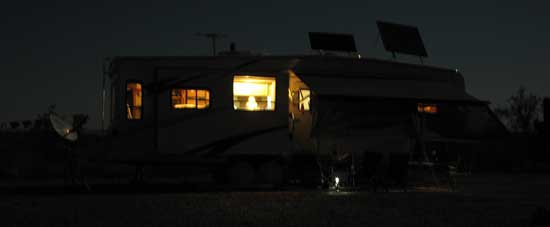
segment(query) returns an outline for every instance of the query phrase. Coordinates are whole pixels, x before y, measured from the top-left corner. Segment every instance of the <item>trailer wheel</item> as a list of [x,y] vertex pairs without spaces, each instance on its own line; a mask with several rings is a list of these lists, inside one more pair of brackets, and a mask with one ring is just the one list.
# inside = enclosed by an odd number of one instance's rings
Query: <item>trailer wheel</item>
[[229,170],[229,175],[230,183],[234,185],[234,186],[241,187],[251,186],[254,181],[255,175],[255,171],[253,167],[247,162],[243,161],[240,161],[230,165]]
[[260,167],[259,171],[261,179],[260,178],[261,182],[268,184],[273,187],[280,187],[283,183],[283,179],[284,177],[282,165],[279,162],[275,161],[270,161],[272,162],[267,162],[262,164]]

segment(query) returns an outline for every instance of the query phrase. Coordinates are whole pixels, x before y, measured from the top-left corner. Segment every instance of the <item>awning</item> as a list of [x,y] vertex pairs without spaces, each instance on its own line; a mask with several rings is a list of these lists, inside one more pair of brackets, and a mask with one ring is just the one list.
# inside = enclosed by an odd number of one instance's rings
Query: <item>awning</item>
[[461,74],[454,70],[444,69],[426,66],[400,63],[370,59],[347,59],[307,58],[301,60],[293,69],[294,73],[309,86],[314,93],[319,96],[341,96],[387,98],[412,99],[443,101],[483,102],[465,92],[464,80]]
[[464,92],[449,83],[428,81],[394,80],[376,79],[365,77],[348,77],[341,75],[309,75],[299,74],[298,76],[305,82],[316,95],[321,96],[343,96],[362,97],[385,98],[414,99],[425,100],[444,101],[483,102]]

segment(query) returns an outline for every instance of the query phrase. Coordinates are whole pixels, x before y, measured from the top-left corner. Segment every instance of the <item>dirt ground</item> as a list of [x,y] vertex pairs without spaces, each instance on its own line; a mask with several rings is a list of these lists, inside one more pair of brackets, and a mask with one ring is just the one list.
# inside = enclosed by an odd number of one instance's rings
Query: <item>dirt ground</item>
[[450,191],[445,187],[423,187],[407,192],[398,191],[382,192],[341,192],[307,191],[255,192],[161,193],[122,193],[24,194],[0,194],[0,226],[247,226],[529,226],[533,213],[537,207],[550,208],[550,175],[523,175],[481,174],[477,175],[458,177],[458,190]]

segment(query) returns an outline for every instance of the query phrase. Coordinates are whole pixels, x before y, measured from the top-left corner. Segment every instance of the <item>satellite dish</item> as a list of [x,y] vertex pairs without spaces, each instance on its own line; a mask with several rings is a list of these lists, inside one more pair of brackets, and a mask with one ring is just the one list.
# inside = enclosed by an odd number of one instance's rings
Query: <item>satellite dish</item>
[[49,117],[52,125],[57,134],[61,136],[61,137],[70,141],[76,141],[78,138],[78,134],[75,129],[74,126],[74,121],[72,117],[70,118],[64,117],[59,115],[55,113],[50,113]]

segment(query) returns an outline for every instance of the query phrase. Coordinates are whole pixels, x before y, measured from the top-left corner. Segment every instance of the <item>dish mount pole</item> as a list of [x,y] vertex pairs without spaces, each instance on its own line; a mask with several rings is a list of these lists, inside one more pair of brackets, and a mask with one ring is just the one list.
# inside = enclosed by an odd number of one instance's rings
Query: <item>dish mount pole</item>
[[221,38],[226,38],[227,36],[226,34],[218,33],[196,33],[197,36],[200,36],[205,37],[211,39],[212,45],[212,56],[216,56],[217,54],[216,45],[216,41]]

